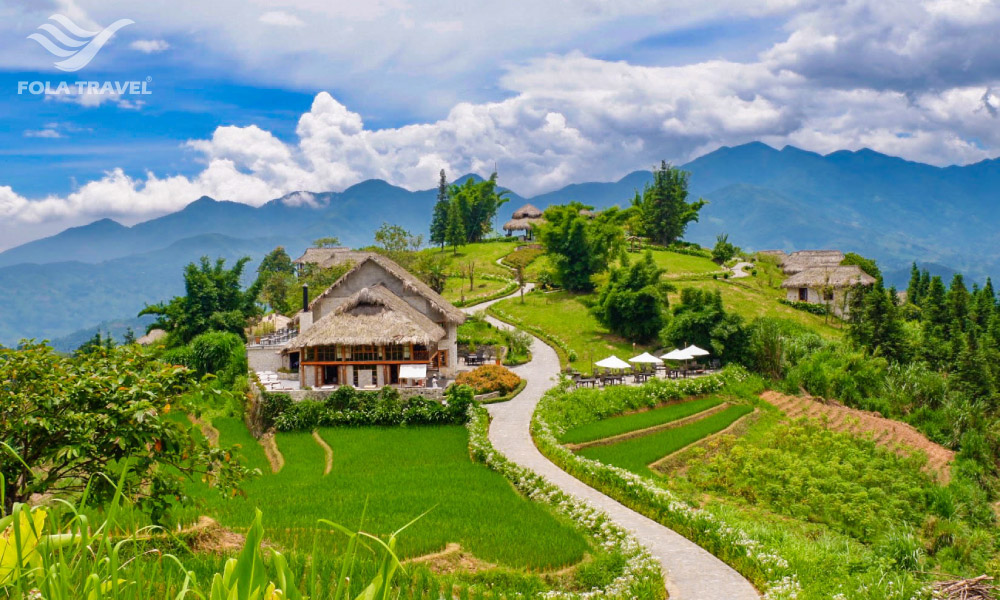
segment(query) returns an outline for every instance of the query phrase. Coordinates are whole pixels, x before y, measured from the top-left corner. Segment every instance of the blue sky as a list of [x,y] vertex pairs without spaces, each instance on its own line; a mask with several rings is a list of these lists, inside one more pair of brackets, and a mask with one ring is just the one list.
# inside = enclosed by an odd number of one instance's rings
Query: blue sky
[[[374,176],[411,189],[432,187],[441,168],[454,175],[500,167],[504,184],[526,195],[585,180],[611,180],[664,159],[680,163],[718,147],[760,140],[776,146],[791,144],[819,152],[865,147],[937,165],[965,164],[1000,154],[1000,58],[993,45],[1000,9],[992,0],[715,1],[600,0],[485,3],[379,0],[363,3],[325,0],[240,1],[0,0],[0,101],[0,249],[106,216],[129,224],[179,209],[202,194],[257,205],[288,192],[337,190]],[[57,59],[30,38],[54,14],[81,28],[95,33],[120,19],[130,19],[79,72],[64,73],[53,66]],[[18,81],[146,81],[151,95],[18,96]]]

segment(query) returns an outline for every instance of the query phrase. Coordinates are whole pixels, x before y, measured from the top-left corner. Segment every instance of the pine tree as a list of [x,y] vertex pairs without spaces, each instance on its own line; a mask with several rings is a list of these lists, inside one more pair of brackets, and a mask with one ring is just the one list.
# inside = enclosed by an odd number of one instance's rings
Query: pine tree
[[907,353],[905,332],[900,312],[895,299],[895,293],[893,289],[886,290],[879,281],[865,294],[859,312],[851,312],[852,324],[848,335],[856,345],[873,353],[878,353],[891,360],[900,361],[904,359]]
[[456,254],[459,246],[465,243],[466,239],[466,233],[461,209],[457,202],[453,201],[449,207],[447,225],[445,236],[446,243],[452,246]]
[[946,297],[946,307],[948,312],[949,326],[950,334],[954,337],[963,332],[967,329],[966,321],[969,315],[970,294],[964,283],[963,276],[957,272],[954,276]]
[[690,221],[697,221],[699,212],[706,202],[700,199],[694,202],[687,202],[688,190],[688,173],[668,165],[662,160],[660,168],[654,170],[654,180],[652,185],[646,185],[641,197],[637,194],[633,202],[640,215],[641,228],[644,234],[660,244],[669,245],[682,237]]
[[443,168],[440,172],[437,200],[434,207],[432,220],[430,228],[430,239],[431,243],[440,245],[443,251],[447,239],[447,235],[449,216],[449,190],[445,171]]
[[917,266],[916,262],[913,262],[911,268],[911,275],[907,289],[907,301],[917,306],[921,306],[921,274]]

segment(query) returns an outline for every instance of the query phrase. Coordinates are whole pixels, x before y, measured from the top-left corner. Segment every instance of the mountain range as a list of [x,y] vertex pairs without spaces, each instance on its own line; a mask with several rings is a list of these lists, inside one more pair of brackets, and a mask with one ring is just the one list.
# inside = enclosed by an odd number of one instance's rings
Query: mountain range
[[[830,248],[854,251],[879,260],[892,283],[903,284],[912,260],[943,274],[959,270],[978,280],[1000,270],[997,226],[1000,222],[1000,159],[944,168],[908,161],[869,150],[841,151],[823,155],[788,146],[779,150],[759,142],[733,147],[724,147],[682,165],[690,174],[690,196],[708,199],[699,221],[688,228],[687,239],[710,246],[718,233],[729,233],[730,240],[748,250]],[[283,245],[294,257],[318,237],[335,235],[347,246],[367,245],[381,222],[397,223],[416,233],[427,231],[437,189],[410,191],[379,180],[367,180],[340,192],[292,193],[259,207],[201,197],[178,212],[129,227],[104,219],[0,252],[0,343],[11,344],[24,337],[45,338],[74,335],[101,322],[133,318],[143,305],[169,298],[182,290],[181,268],[204,255],[232,260],[245,255],[257,260],[277,245]],[[652,178],[651,171],[636,171],[614,182],[579,183],[528,198],[512,192],[497,221],[502,224],[524,201],[542,207],[576,200],[599,208],[627,204]]]

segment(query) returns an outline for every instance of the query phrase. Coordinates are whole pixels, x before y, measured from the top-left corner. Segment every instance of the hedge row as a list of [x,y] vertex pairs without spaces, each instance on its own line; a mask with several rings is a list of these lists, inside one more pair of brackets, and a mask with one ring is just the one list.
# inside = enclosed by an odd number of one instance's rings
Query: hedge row
[[342,386],[323,401],[311,400],[293,401],[289,394],[277,392],[264,392],[263,397],[263,408],[262,415],[265,428],[273,427],[279,431],[309,431],[318,427],[337,426],[388,426],[462,424],[466,421],[468,408],[475,402],[472,388],[461,385],[452,385],[446,390],[444,402],[439,402],[419,396],[403,398],[395,388],[386,387],[378,391],[360,391],[348,386]]

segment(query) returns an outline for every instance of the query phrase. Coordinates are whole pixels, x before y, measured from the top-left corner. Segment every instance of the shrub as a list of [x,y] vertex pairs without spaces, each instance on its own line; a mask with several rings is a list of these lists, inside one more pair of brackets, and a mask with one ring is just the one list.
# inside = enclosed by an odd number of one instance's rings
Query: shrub
[[307,431],[324,426],[395,426],[461,424],[466,421],[468,405],[474,402],[474,392],[466,386],[451,386],[446,392],[446,401],[442,403],[419,396],[404,399],[395,388],[386,387],[376,392],[360,391],[348,386],[341,386],[323,401],[307,400],[293,403],[287,394],[266,393],[264,411],[265,423],[271,422],[278,431]]
[[225,332],[213,331],[196,336],[189,344],[191,364],[189,366],[197,371],[199,375],[215,374],[225,386],[231,385],[236,377],[247,373],[248,367],[244,342],[237,334]]
[[777,301],[781,304],[815,315],[824,316],[828,314],[829,310],[828,306],[823,304],[818,304],[802,301],[790,301],[784,298],[781,298]]
[[456,384],[472,386],[476,394],[484,394],[494,392],[506,394],[514,390],[520,384],[520,377],[505,367],[497,365],[484,365],[472,371],[460,373],[456,380]]

